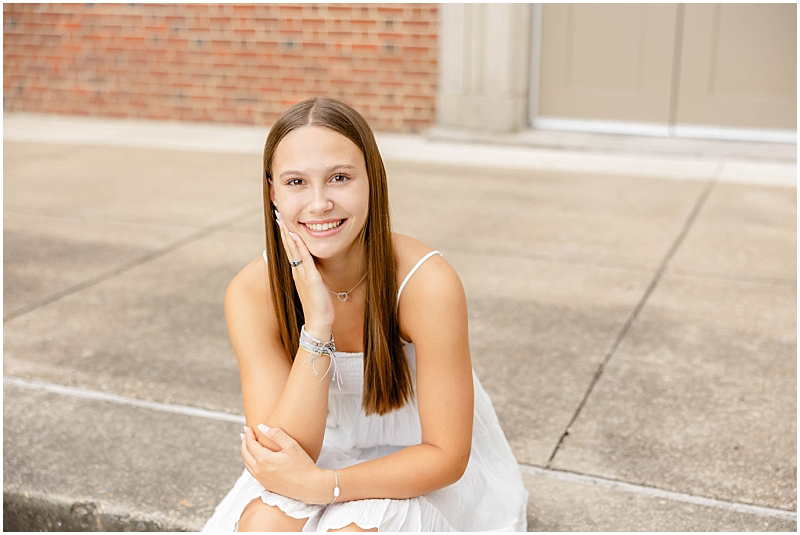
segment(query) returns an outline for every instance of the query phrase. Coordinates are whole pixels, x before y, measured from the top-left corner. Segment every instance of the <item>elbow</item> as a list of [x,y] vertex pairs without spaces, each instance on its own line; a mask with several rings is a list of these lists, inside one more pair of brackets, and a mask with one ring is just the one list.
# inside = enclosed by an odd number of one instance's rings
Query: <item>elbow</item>
[[446,485],[450,485],[455,483],[461,479],[467,469],[471,452],[471,444],[469,444],[464,448],[451,454],[447,468]]
[[454,482],[459,480],[464,474],[468,466],[471,454],[471,443],[467,445],[467,446],[462,454],[459,459],[457,474],[456,478]]

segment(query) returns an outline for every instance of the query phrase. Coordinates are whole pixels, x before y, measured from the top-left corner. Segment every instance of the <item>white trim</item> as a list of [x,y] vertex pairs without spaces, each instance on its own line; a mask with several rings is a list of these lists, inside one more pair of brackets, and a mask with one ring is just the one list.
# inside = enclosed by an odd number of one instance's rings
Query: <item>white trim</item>
[[766,129],[752,129],[711,126],[676,125],[673,129],[675,137],[688,138],[729,140],[734,141],[751,141],[781,143],[797,143],[797,131],[788,130]]
[[613,121],[578,119],[550,117],[535,117],[532,122],[532,126],[536,129],[581,132],[687,138],[727,140],[732,141],[746,141],[780,143],[797,143],[797,132],[790,130],[737,128],[714,126],[701,126],[687,125],[669,126],[665,124],[622,121]]
[[535,466],[520,463],[520,468],[523,473],[547,477],[568,482],[602,487],[610,489],[653,497],[685,502],[694,504],[761,516],[767,516],[797,522],[797,512],[773,508],[737,503],[698,496],[634,484],[593,476],[558,470],[545,469]]
[[655,123],[645,123],[621,121],[610,121],[560,118],[554,117],[536,117],[533,122],[533,128],[537,129],[580,132],[622,134],[664,137],[669,137],[669,129],[667,125]]
[[541,3],[533,3],[531,11],[531,64],[529,80],[530,85],[528,89],[529,99],[528,125],[533,125],[538,113],[538,99],[540,83],[541,56],[542,40],[542,15],[543,7]]

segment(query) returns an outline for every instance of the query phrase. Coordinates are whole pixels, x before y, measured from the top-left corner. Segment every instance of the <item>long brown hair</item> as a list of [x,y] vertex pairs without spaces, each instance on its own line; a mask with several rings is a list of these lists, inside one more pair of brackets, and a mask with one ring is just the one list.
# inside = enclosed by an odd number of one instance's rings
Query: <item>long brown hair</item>
[[281,244],[279,230],[273,215],[275,208],[270,198],[271,170],[274,153],[279,143],[290,131],[305,126],[319,126],[328,128],[346,137],[356,144],[364,155],[369,183],[369,207],[367,220],[358,239],[364,244],[366,256],[366,297],[363,338],[364,354],[364,380],[363,407],[366,413],[383,415],[404,405],[412,395],[410,370],[403,351],[398,320],[396,263],[393,250],[386,173],[373,133],[367,123],[359,113],[342,102],[328,98],[310,98],[287,109],[272,127],[266,140],[263,157],[264,182],[263,186],[266,232],[266,245],[272,301],[279,324],[280,340],[288,355],[293,360],[299,344],[299,331],[304,322],[302,304],[294,285],[287,256]]

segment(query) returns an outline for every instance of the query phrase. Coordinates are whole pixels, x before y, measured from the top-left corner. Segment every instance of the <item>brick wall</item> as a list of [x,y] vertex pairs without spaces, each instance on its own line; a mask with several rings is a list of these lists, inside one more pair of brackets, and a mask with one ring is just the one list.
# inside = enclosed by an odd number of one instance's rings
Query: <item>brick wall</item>
[[269,125],[289,106],[308,97],[322,95],[340,98],[360,111],[375,130],[402,132],[422,131],[433,124],[437,71],[438,12],[436,4],[274,4],[246,5],[224,4],[4,4],[4,110],[11,111]]

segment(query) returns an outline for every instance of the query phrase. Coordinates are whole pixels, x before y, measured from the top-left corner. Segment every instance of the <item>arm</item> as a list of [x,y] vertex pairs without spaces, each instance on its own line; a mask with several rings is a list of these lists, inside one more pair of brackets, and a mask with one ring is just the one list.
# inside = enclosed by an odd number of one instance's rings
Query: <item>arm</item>
[[[279,341],[278,322],[271,304],[270,288],[266,276],[266,267],[262,261],[260,267],[249,265],[250,273],[237,275],[228,287],[225,299],[226,318],[233,347],[239,365],[246,422],[257,434],[263,445],[274,451],[280,449],[276,443],[260,435],[256,425],[262,424],[283,429],[297,441],[314,461],[319,456],[324,436],[330,373],[322,382],[314,374],[311,364],[303,365],[309,353],[299,348],[292,364]],[[321,297],[330,301],[330,294],[313,266],[315,262],[303,245],[300,251],[293,241],[294,248],[289,254],[290,258],[303,258],[304,263],[293,271],[304,308],[308,302],[310,310]],[[306,314],[307,318],[316,317],[317,321],[312,324],[310,320],[307,328],[312,335],[322,340],[330,339],[332,319],[328,320],[324,313]],[[298,277],[313,278],[313,274],[318,278],[311,281],[323,287],[309,290],[304,279],[298,282]],[[329,363],[328,357],[320,357],[316,364],[317,370],[325,370]]]
[[[265,424],[271,427],[280,427],[297,439],[305,451],[315,460],[321,448],[327,411],[328,378],[320,383],[309,366],[302,366],[307,354],[300,349],[292,364],[278,340],[277,323],[269,299],[269,290],[260,285],[260,291],[253,291],[253,284],[247,284],[238,274],[228,286],[225,298],[225,311],[229,334],[239,367],[246,424],[258,434],[257,425]],[[276,452],[280,447],[273,441],[259,436],[259,442]],[[321,358],[317,361],[317,369],[327,368],[327,359]]]
[[[456,482],[466,469],[470,454],[473,418],[474,390],[468,340],[467,309],[463,287],[456,273],[443,258],[437,256],[427,261],[407,284],[400,303],[403,330],[415,344],[417,364],[417,394],[422,436],[421,444],[408,447],[395,453],[338,471],[340,491],[339,501],[373,498],[403,499],[422,495]],[[327,503],[332,499],[333,475],[330,470],[317,473],[314,503]]]

